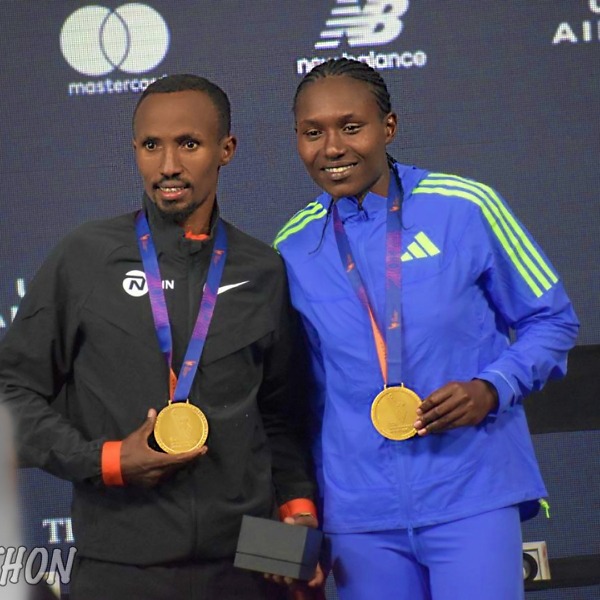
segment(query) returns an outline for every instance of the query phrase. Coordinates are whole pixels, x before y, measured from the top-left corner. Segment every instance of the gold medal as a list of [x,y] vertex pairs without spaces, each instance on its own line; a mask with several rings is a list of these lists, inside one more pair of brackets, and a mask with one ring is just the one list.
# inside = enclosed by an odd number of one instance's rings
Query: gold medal
[[208,435],[208,423],[205,415],[199,408],[188,402],[179,401],[170,403],[158,414],[154,429],[154,436],[161,449],[170,454],[177,454],[197,449],[205,443]]
[[371,407],[371,419],[376,430],[383,436],[389,439],[398,441],[405,440],[415,435],[417,430],[412,426],[417,419],[416,409],[421,405],[421,400],[415,392],[403,386],[395,386],[386,388],[375,397]]

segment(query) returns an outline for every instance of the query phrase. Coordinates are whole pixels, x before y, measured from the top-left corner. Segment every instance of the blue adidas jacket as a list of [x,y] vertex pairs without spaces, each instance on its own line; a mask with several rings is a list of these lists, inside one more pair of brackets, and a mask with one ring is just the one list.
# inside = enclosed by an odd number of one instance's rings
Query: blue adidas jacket
[[[537,500],[547,494],[538,468],[521,399],[550,379],[565,375],[568,351],[574,343],[579,325],[568,297],[547,258],[492,188],[470,180],[396,164],[404,189],[402,252],[403,383],[422,398],[451,380],[485,379],[498,389],[499,408],[479,425],[397,442],[383,438],[373,427],[370,417],[371,403],[383,385],[370,322],[341,265],[331,219],[326,218],[331,196],[323,194],[292,218],[274,241],[286,264],[293,303],[303,317],[310,342],[316,381],[314,454],[323,502],[324,529],[328,532],[358,532],[422,526],[451,521],[517,503],[524,519],[537,513]],[[385,264],[386,200],[370,192],[360,207],[353,198],[341,198],[338,205],[356,262],[377,315],[385,314]],[[508,330],[514,330],[516,339],[511,345]]]

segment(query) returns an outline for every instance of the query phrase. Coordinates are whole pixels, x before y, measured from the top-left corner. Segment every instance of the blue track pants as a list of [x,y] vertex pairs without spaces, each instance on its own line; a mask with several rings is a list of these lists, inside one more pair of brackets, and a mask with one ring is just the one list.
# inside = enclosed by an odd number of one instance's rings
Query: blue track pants
[[331,546],[332,567],[340,600],[523,600],[524,594],[522,563],[522,541],[518,507],[508,507],[453,522],[420,528],[353,534],[333,534],[328,536]]

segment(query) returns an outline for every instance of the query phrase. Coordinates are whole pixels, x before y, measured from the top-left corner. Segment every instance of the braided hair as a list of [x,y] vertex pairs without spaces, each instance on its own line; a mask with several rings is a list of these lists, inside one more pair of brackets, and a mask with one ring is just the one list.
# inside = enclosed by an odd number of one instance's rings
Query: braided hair
[[330,59],[314,68],[309,72],[305,76],[297,87],[293,103],[293,110],[296,111],[297,101],[299,96],[305,87],[318,80],[331,76],[345,76],[366,83],[370,88],[375,97],[381,116],[385,116],[391,112],[391,99],[385,82],[379,73],[364,62],[346,58],[341,58],[337,59]]
[[[363,62],[343,57],[336,59],[330,59],[317,66],[305,75],[296,90],[293,102],[293,112],[296,113],[298,99],[304,89],[315,81],[329,77],[348,77],[363,82],[368,85],[375,98],[381,116],[384,117],[392,111],[391,98],[386,83],[378,72],[367,64]],[[402,219],[403,186],[394,164],[397,162],[390,154],[386,153],[388,165],[395,179],[400,195],[400,219]],[[321,247],[327,225],[330,219],[333,203],[333,198],[328,207],[325,221],[319,244],[311,253],[316,251]]]

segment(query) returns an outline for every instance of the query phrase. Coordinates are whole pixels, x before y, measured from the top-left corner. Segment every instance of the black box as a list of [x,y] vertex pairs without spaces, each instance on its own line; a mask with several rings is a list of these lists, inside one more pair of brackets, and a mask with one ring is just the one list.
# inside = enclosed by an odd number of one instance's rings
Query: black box
[[238,541],[234,564],[237,567],[265,573],[280,575],[302,580],[310,580],[314,575],[316,566],[318,562],[322,538],[322,531],[298,525],[290,525],[272,520],[253,517],[245,515],[243,519]]

